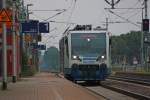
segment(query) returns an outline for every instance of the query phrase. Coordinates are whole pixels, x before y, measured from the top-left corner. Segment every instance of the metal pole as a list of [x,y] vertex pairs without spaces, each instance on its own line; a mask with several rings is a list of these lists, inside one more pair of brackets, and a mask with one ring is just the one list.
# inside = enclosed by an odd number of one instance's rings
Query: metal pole
[[106,18],[106,29],[108,32],[108,18]]
[[[2,24],[3,34],[2,33],[3,38],[2,36],[3,40],[3,47],[2,45],[3,49],[2,47],[3,55],[3,76],[2,89],[5,90],[7,89],[7,48],[6,35],[7,35],[6,32],[6,24],[4,21]],[[5,9],[6,7],[6,0],[2,0],[2,8]]]
[[114,1],[114,0],[112,0],[112,9],[114,9],[114,4],[115,6]]
[[[143,24],[141,22],[141,63],[143,68],[145,63],[144,62],[144,55],[143,52],[144,54],[143,50],[144,52],[143,46],[144,48],[143,39],[143,33],[144,35],[143,28]],[[143,8],[142,10],[142,21],[143,19]]]
[[[148,1],[149,0],[144,0],[144,3],[145,7],[144,5],[145,13],[145,19],[149,18],[148,17],[148,3],[147,5]],[[145,56],[147,60],[148,54],[148,52],[149,46],[146,46],[146,50],[144,51],[146,51]],[[144,33],[146,34],[148,32],[145,31]],[[148,62],[147,64],[147,70],[148,68]]]
[[16,66],[16,57],[17,59],[16,52],[16,34],[15,30],[16,32],[15,27],[15,11],[16,9],[15,5],[16,1],[14,0],[13,1],[13,16],[12,14],[13,18],[12,16],[13,24],[13,35],[12,33],[13,39],[13,71],[12,82],[15,83],[16,83],[16,69],[17,71]]
[[[109,66],[110,70],[112,70],[111,61],[111,50],[110,37],[111,39],[110,32],[108,38],[109,36],[109,44],[108,42],[109,46],[109,63],[108,68]],[[106,18],[106,29],[108,33],[108,18]]]
[[[28,44],[27,48],[28,56],[29,54],[29,59],[32,59],[30,58],[34,59],[33,58],[32,49],[30,45],[32,42],[29,41],[25,43]],[[34,4],[27,4],[27,16],[26,20],[29,21],[29,6],[32,6]],[[30,35],[31,37],[31,34]],[[33,39],[33,36],[32,37]],[[33,60],[32,61],[33,63]]]
[[148,17],[148,3],[147,5],[148,1],[148,0],[143,1],[145,2],[145,19],[149,18]]
[[29,7],[28,6],[30,5],[27,5],[27,21],[29,21]]

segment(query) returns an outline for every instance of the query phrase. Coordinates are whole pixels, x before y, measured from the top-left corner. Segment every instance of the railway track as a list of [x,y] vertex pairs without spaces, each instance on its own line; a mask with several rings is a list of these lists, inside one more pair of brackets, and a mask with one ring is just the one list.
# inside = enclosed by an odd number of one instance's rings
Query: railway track
[[78,83],[80,85],[97,95],[98,95],[106,99],[107,100],[150,100],[150,87],[149,82],[145,82],[140,80],[125,79],[123,79],[116,77],[110,77],[105,81],[101,82],[101,84],[100,85],[94,84]]
[[150,86],[150,80],[138,79],[136,78],[124,77],[111,76],[107,79],[122,81],[129,82],[143,85]]
[[96,91],[91,89],[92,88],[86,87],[86,89],[94,94],[95,94],[102,97],[106,100],[111,100],[108,96],[101,94],[100,93]]
[[128,81],[128,82],[124,80],[110,79],[110,78],[105,81],[100,84],[102,85],[96,86],[98,85],[94,86],[83,86],[89,89],[91,91],[97,94],[102,95],[106,98],[108,99],[106,100],[150,100],[150,89],[149,85],[144,83],[144,84],[141,82],[136,82]]
[[115,91],[121,93],[125,95],[127,95],[131,97],[133,97],[139,100],[150,100],[150,87],[148,86],[144,86],[143,84],[141,85],[134,83],[127,82],[123,81],[114,80],[108,79],[107,81],[102,83],[101,85],[105,88]]
[[98,95],[102,96],[106,98],[106,100],[138,100],[135,98],[131,97],[127,95],[122,94],[110,89],[106,88],[102,86],[97,86],[95,87],[86,87],[88,90]]
[[102,83],[101,86],[85,87],[96,94],[100,95],[104,97],[108,100],[150,100],[150,96],[149,95],[145,95],[138,92],[132,90],[132,91],[127,89],[118,87],[112,86],[108,84]]

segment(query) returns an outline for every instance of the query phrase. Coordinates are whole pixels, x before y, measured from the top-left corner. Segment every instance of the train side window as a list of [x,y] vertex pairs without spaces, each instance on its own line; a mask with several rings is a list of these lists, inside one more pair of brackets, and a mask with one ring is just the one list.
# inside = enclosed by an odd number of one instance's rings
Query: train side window
[[66,48],[66,52],[68,58],[69,56],[68,45],[68,39],[66,39],[65,42]]
[[113,39],[109,38],[109,45],[112,45],[112,40]]

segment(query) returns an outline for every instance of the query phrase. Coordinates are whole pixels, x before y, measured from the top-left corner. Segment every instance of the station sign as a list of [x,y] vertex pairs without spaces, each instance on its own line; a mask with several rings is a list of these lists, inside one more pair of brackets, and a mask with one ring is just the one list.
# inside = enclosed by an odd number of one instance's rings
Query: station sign
[[41,50],[46,50],[46,45],[38,45],[38,49]]
[[38,44],[36,43],[31,43],[30,46],[34,49],[38,49]]
[[49,33],[49,23],[47,22],[40,22],[37,20],[28,20],[30,21],[26,21],[21,23],[22,29],[22,33],[32,33],[30,34],[36,33],[34,34],[41,33]]
[[37,20],[28,20],[30,21],[26,21],[21,23],[22,33],[30,33],[34,34],[38,33],[38,25],[39,21]]
[[49,33],[49,23],[47,22],[40,22],[39,25],[39,33]]
[[46,45],[40,45],[39,43],[39,45],[35,43],[32,43],[31,45],[33,49],[42,50],[46,50]]

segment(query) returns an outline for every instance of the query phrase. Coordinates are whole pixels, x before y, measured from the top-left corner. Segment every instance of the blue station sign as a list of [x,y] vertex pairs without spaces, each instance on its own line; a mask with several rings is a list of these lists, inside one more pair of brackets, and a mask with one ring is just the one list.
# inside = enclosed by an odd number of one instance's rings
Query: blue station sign
[[49,23],[47,22],[40,22],[39,25],[39,33],[49,33]]
[[46,50],[46,45],[42,45],[34,43],[31,44],[31,45],[33,48],[34,49],[42,50]]
[[38,49],[41,50],[46,50],[46,45],[38,45]]
[[30,34],[35,33],[49,33],[49,22],[40,22],[37,20],[28,20],[30,21],[26,21],[21,23],[22,33],[32,33]]
[[39,21],[37,20],[28,20],[30,21],[26,21],[21,23],[22,33],[38,33],[38,25]]

